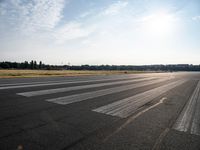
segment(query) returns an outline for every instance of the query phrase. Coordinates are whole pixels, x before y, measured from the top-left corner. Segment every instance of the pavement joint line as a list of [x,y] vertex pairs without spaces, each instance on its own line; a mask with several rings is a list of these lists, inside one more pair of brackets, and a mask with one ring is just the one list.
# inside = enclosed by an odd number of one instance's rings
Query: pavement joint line
[[45,95],[57,93],[66,92],[77,90],[93,88],[106,86],[113,85],[129,83],[142,81],[146,81],[156,79],[155,77],[151,77],[149,78],[135,79],[131,80],[119,81],[110,82],[106,83],[99,83],[86,85],[82,85],[69,87],[60,88],[48,89],[35,91],[25,92],[17,93],[17,95],[28,97],[38,96],[41,95]]
[[[97,82],[100,81],[112,81],[112,79],[102,79],[100,80],[92,80],[76,81],[70,81],[62,82],[48,83],[36,84],[22,85],[10,86],[0,87],[0,90],[11,89],[21,88],[32,87],[46,86],[51,85],[61,85],[68,84],[83,83]],[[127,78],[117,78],[113,80],[127,79]],[[133,77],[129,79],[134,79],[139,77],[137,76],[136,76],[133,78]],[[145,78],[147,77],[142,77]]]
[[189,100],[185,105],[177,120],[176,121],[173,126],[173,129],[183,132],[189,132],[190,134],[199,135],[200,135],[200,128],[198,126],[200,122],[200,120],[198,120],[199,114],[200,116],[200,112],[197,108],[197,105],[200,106],[200,81],[198,81],[197,85],[191,96]]
[[0,137],[0,139],[1,139],[13,136],[17,134],[24,133],[25,132],[29,132],[31,130],[42,127],[48,124],[46,123],[44,123],[42,124],[31,128],[23,129],[20,128],[20,130],[16,132],[3,136]]
[[[170,120],[169,126],[164,130],[163,131],[160,135],[158,139],[156,141],[152,149],[153,150],[159,150],[162,143],[164,139],[173,126],[174,122],[176,121],[179,116],[176,116],[174,119]],[[182,111],[185,105],[184,105],[181,110],[180,110],[178,114],[180,114]]]
[[152,149],[153,150],[160,150],[160,147],[162,142],[170,130],[170,128],[166,128],[160,135],[156,141]]
[[[48,122],[44,121],[42,121],[42,123],[33,127],[28,128],[24,129],[23,128],[19,128],[19,131],[3,136],[0,136],[0,139],[6,138],[17,134],[28,132],[34,129],[36,129],[42,127],[43,127],[49,124]],[[74,124],[70,123],[67,123],[67,125],[68,125],[72,128],[76,129],[77,130],[77,128],[75,128]],[[65,118],[66,117],[62,117],[54,120],[56,122],[61,120]],[[78,130],[78,133],[79,131],[82,135],[86,135],[80,130]],[[64,122],[59,122],[60,124],[64,124]]]
[[61,97],[50,99],[46,99],[46,101],[51,102],[58,104],[65,105],[77,102],[83,101],[85,100],[94,98],[110,94],[112,94],[128,90],[134,89],[140,87],[149,85],[162,82],[164,81],[171,80],[168,78],[164,78],[166,79],[161,79],[153,81],[151,81],[144,83],[136,83],[128,85],[125,85],[117,87],[111,88],[100,90],[90,92],[80,93],[82,94],[77,94]]
[[178,80],[156,88],[146,91],[124,99],[102,106],[92,110],[96,112],[118,117],[125,118],[136,112],[138,108],[147,103],[151,101],[157,97],[174,88],[186,82],[186,80]]
[[164,97],[162,98],[156,103],[152,105],[147,108],[144,109],[140,111],[134,115],[128,118],[128,120],[124,123],[111,134],[104,139],[103,142],[105,142],[119,132],[123,129],[130,123],[143,114],[159,105],[163,103],[163,102],[168,98]]

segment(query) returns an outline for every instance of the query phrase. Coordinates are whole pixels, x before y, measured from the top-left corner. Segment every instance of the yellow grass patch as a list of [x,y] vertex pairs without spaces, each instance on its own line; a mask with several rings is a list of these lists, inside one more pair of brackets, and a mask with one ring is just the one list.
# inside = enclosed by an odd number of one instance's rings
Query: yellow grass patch
[[120,74],[129,74],[142,73],[146,73],[148,72],[140,71],[93,71],[83,70],[79,71],[75,70],[0,70],[0,78],[8,78],[25,77],[41,77],[58,76],[73,76],[90,75],[103,75]]

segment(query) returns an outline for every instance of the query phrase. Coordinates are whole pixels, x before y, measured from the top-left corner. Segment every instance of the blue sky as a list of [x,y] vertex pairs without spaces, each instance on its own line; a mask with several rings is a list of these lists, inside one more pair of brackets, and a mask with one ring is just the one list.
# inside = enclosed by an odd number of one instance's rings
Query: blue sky
[[41,60],[46,63],[57,64],[71,64],[75,65],[88,64],[113,64],[119,65],[166,64],[175,64],[179,63],[200,64],[200,1],[198,0],[114,0],[23,0],[0,0],[0,61],[10,61]]

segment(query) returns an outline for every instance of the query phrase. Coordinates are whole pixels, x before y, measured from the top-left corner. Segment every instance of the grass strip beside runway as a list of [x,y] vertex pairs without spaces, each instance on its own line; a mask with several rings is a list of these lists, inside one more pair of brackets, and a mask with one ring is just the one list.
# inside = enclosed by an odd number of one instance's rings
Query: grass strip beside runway
[[41,77],[58,76],[77,76],[94,75],[105,75],[122,74],[130,74],[147,73],[152,73],[149,71],[113,71],[104,71],[106,70],[98,71],[80,70],[0,70],[0,78],[10,78],[27,77]]

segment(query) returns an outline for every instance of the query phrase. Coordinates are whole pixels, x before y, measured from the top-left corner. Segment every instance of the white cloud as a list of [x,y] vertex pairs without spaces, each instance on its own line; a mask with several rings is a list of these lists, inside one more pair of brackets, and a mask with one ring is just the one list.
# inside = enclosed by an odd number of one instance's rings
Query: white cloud
[[65,1],[63,0],[32,0],[28,1],[18,0],[11,0],[9,1],[5,1],[1,2],[1,10],[2,18],[7,21],[5,23],[10,25],[14,28],[18,28],[22,30],[34,31],[42,29],[47,29],[47,30],[55,27],[58,23],[62,17],[62,9],[63,11]]
[[119,1],[117,2],[113,4],[112,4],[101,13],[103,15],[114,15],[118,14],[121,10],[127,6],[128,2],[126,1],[121,2],[123,1],[121,1]]
[[27,16],[26,17],[28,23],[30,21],[31,24],[40,25],[38,26],[43,26],[43,25],[47,27],[51,28],[55,27],[58,22],[59,22],[62,17],[62,11],[64,7],[64,1],[62,0],[35,0],[37,1],[35,6],[31,7],[31,14],[33,15]]
[[89,16],[93,14],[95,12],[92,10],[88,10],[90,11],[85,12],[80,15],[80,18],[84,18]]
[[82,24],[78,22],[72,22],[68,23],[56,29],[54,33],[54,36],[56,40],[56,43],[61,44],[62,44],[67,41],[70,40],[78,39],[79,38],[83,38],[89,36],[89,34],[91,34],[95,29],[95,27],[94,26],[84,27],[83,24]]
[[[81,23],[81,21],[77,21],[65,22],[62,19],[62,24],[60,24],[62,18],[63,12],[64,7],[67,1],[65,0],[31,0],[26,2],[26,3],[22,0],[11,0],[9,1],[3,1],[0,5],[1,10],[0,14],[4,17],[0,19],[1,25],[5,23],[4,27],[6,30],[9,29],[11,35],[17,34],[17,37],[22,34],[22,38],[26,40],[27,36],[30,40],[36,40],[40,42],[47,43],[50,41],[57,44],[63,44],[68,41],[86,37],[96,29],[93,25],[85,26],[84,27],[85,23]],[[79,17],[84,17],[90,14],[92,12],[88,12]],[[8,35],[8,33],[1,30],[4,34]]]
[[196,16],[192,17],[192,20],[196,21],[200,21],[200,15],[198,16]]

